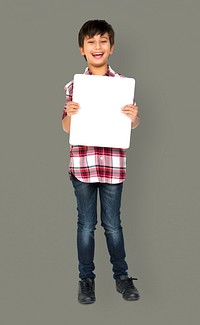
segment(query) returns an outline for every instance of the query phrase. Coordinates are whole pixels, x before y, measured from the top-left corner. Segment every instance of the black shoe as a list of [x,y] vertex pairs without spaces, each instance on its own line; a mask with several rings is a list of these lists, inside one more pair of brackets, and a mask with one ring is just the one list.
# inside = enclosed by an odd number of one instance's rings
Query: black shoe
[[94,303],[96,299],[95,296],[95,286],[94,279],[92,278],[85,278],[81,280],[80,279],[79,284],[78,299],[79,303],[84,304],[89,304]]
[[134,280],[138,280],[135,278],[129,277],[125,275],[123,275],[119,277],[121,278],[116,279],[116,287],[117,291],[121,293],[124,299],[127,300],[131,301],[134,300],[138,300],[140,297],[139,293],[136,287],[134,286],[133,281]]

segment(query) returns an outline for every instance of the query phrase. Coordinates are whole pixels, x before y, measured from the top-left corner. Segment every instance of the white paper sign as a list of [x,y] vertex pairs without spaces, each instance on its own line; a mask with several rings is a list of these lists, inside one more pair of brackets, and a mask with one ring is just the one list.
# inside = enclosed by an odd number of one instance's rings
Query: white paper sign
[[135,86],[135,80],[132,78],[114,77],[80,74],[76,74],[74,78],[73,101],[80,104],[80,108],[79,112],[71,117],[71,124],[69,141],[71,145],[80,145],[105,147],[122,148],[126,148],[130,147],[131,119],[121,112],[121,108],[126,105],[133,103]]

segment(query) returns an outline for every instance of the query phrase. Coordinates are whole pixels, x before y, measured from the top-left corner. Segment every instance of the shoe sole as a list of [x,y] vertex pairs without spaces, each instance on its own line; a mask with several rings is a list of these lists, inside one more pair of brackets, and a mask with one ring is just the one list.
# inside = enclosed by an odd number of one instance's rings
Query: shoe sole
[[80,301],[78,300],[79,303],[85,305],[92,304],[97,300],[91,301]]
[[118,291],[121,295],[122,294],[123,299],[127,301],[135,301],[140,299],[140,296],[129,298],[125,298],[123,295],[123,291],[119,290],[121,289],[115,288],[117,289],[117,293]]
[[129,301],[136,301],[140,299],[140,297],[130,298],[125,298],[123,297],[124,300]]

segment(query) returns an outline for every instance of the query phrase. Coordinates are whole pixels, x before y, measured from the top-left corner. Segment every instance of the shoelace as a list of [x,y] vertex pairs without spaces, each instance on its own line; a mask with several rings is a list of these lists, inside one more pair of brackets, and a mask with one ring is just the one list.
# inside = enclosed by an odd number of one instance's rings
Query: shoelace
[[123,280],[126,285],[127,288],[134,288],[133,280],[137,280],[137,278],[134,278],[130,277],[130,278]]
[[89,292],[92,291],[92,283],[86,280],[82,280],[81,282],[80,280],[81,290],[81,291],[85,293],[85,292]]

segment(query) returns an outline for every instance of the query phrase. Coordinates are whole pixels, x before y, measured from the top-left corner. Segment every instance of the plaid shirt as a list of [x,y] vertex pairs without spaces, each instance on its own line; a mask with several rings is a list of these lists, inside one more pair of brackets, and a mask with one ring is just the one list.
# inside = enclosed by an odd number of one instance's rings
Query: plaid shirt
[[[125,149],[117,148],[100,147],[84,146],[76,146],[70,145],[70,153],[69,174],[73,173],[76,178],[83,182],[90,183],[96,182],[114,184],[120,183],[124,181],[126,177],[126,153]],[[66,95],[66,103],[73,100],[73,81],[70,81],[64,88]],[[114,77],[123,77],[123,76],[113,71],[111,67],[108,67],[108,72],[104,75]],[[84,74],[92,74],[87,67]],[[63,109],[62,119],[64,119],[67,114]]]

